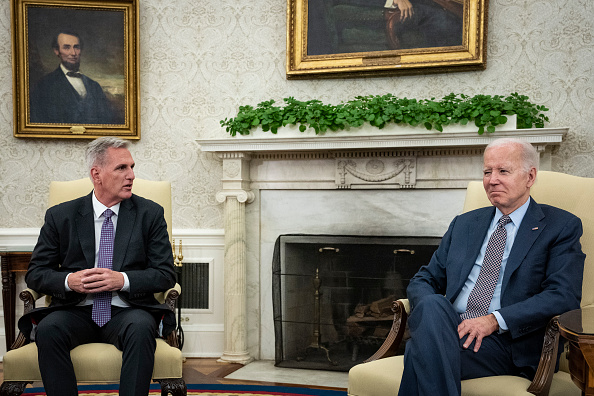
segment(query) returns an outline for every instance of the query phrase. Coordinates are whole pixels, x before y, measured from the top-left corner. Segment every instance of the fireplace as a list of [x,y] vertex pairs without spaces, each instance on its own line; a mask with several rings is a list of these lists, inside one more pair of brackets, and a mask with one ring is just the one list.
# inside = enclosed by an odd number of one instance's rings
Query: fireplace
[[221,360],[246,364],[253,359],[276,359],[271,267],[275,242],[279,235],[294,234],[378,236],[383,235],[397,236],[442,237],[452,219],[462,210],[465,189],[469,181],[482,179],[482,153],[488,142],[501,137],[517,137],[532,143],[540,153],[540,169],[550,170],[554,149],[562,140],[568,128],[515,129],[480,135],[474,131],[448,132],[377,131],[360,135],[356,130],[322,136],[292,136],[280,131],[278,135],[198,140],[203,152],[216,154],[223,162],[222,188],[215,198],[225,205],[224,300],[224,352]]
[[277,239],[272,271],[275,338],[275,365],[282,367],[346,371],[371,356],[384,341],[391,326],[393,317],[390,307],[393,299],[404,298],[409,281],[422,265],[426,264],[439,244],[440,238],[420,237],[333,236],[327,235],[282,235]]

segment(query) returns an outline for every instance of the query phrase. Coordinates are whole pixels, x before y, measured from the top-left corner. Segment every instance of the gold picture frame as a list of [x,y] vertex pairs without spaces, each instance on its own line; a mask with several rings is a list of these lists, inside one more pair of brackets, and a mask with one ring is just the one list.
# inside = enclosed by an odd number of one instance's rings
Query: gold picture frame
[[[287,48],[286,75],[288,79],[302,79],[383,76],[476,70],[486,69],[487,12],[489,0],[287,0]],[[397,3],[406,4],[411,7],[407,10],[401,11]]]
[[33,138],[96,138],[102,136],[115,136],[128,139],[140,139],[139,106],[139,6],[137,0],[11,0],[14,124],[14,136]]

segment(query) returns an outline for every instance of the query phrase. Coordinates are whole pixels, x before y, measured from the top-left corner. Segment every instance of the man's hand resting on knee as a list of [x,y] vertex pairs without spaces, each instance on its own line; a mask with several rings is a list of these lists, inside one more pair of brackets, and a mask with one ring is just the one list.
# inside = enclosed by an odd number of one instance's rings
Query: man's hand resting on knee
[[468,336],[463,346],[466,350],[474,340],[475,341],[474,352],[478,352],[482,343],[482,339],[497,331],[499,326],[494,314],[490,314],[488,315],[476,318],[463,320],[457,328],[460,340],[466,335]]

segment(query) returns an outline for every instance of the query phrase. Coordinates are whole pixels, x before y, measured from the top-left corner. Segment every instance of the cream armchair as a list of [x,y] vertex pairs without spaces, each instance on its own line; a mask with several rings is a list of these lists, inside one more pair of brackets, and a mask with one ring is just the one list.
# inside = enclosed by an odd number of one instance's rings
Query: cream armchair
[[[122,353],[112,344],[92,343],[79,346],[70,351],[78,382],[89,383],[118,383],[120,379]],[[4,381],[0,388],[0,396],[19,395],[23,393],[27,384],[42,381],[37,360],[37,348],[34,342],[25,345],[25,337],[21,333],[3,359]],[[154,381],[160,383],[162,396],[170,395],[181,396],[187,394],[187,388],[182,376],[182,368],[183,358],[177,344],[177,336],[174,331],[167,339],[157,339],[154,368],[152,377]],[[163,206],[169,235],[171,236],[171,184],[166,181],[152,181],[135,179],[133,186],[134,193],[152,200]],[[87,178],[68,182],[54,182],[50,183],[49,206],[88,194],[93,188],[91,181]],[[156,293],[155,296],[159,302],[168,304],[171,309],[175,310],[175,302],[181,292],[180,285],[162,293]],[[24,303],[26,313],[35,307],[35,302],[44,296],[30,289],[26,289],[19,294]],[[50,302],[46,295],[46,303]]]
[[[583,178],[554,172],[542,171],[538,173],[537,180],[531,190],[532,197],[539,203],[552,205],[566,210],[581,218],[584,232],[581,241],[583,250],[586,255],[581,307],[594,305],[594,289],[588,281],[594,280],[594,214],[591,201],[594,196],[594,178]],[[567,360],[564,353],[561,357],[559,372],[553,374],[558,333],[555,328],[555,322],[551,320],[543,345],[543,351],[538,371],[532,383],[524,378],[512,376],[496,376],[462,381],[462,396],[524,396],[531,395],[578,396],[582,393],[572,381]],[[395,396],[398,391],[404,367],[403,356],[393,356],[404,335],[407,315],[411,311],[407,300],[394,301],[395,316],[393,326],[386,340],[378,352],[365,363],[357,365],[350,370],[348,392],[350,396]],[[468,187],[463,210],[467,211],[490,205],[481,182],[471,182]]]

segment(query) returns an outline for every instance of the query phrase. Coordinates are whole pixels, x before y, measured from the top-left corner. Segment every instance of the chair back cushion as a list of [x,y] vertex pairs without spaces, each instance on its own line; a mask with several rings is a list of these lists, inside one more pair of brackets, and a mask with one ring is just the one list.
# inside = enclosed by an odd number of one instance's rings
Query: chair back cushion
[[[582,249],[586,256],[584,271],[584,277],[581,306],[584,307],[594,304],[594,288],[589,284],[589,280],[594,280],[594,211],[591,201],[594,197],[594,178],[586,178],[548,171],[538,171],[537,179],[531,190],[531,195],[537,203],[551,205],[565,210],[572,213],[581,219],[583,226],[583,235],[581,239]],[[468,185],[463,212],[491,205],[484,190],[482,182],[474,181]]]
[[[171,184],[169,181],[153,181],[135,178],[132,191],[135,194],[151,200],[161,205],[164,209],[164,215],[167,225],[168,234],[171,239],[172,231],[171,227],[172,221]],[[49,207],[86,195],[93,189],[93,184],[89,178],[85,178],[71,181],[53,181],[50,183],[49,196]]]

